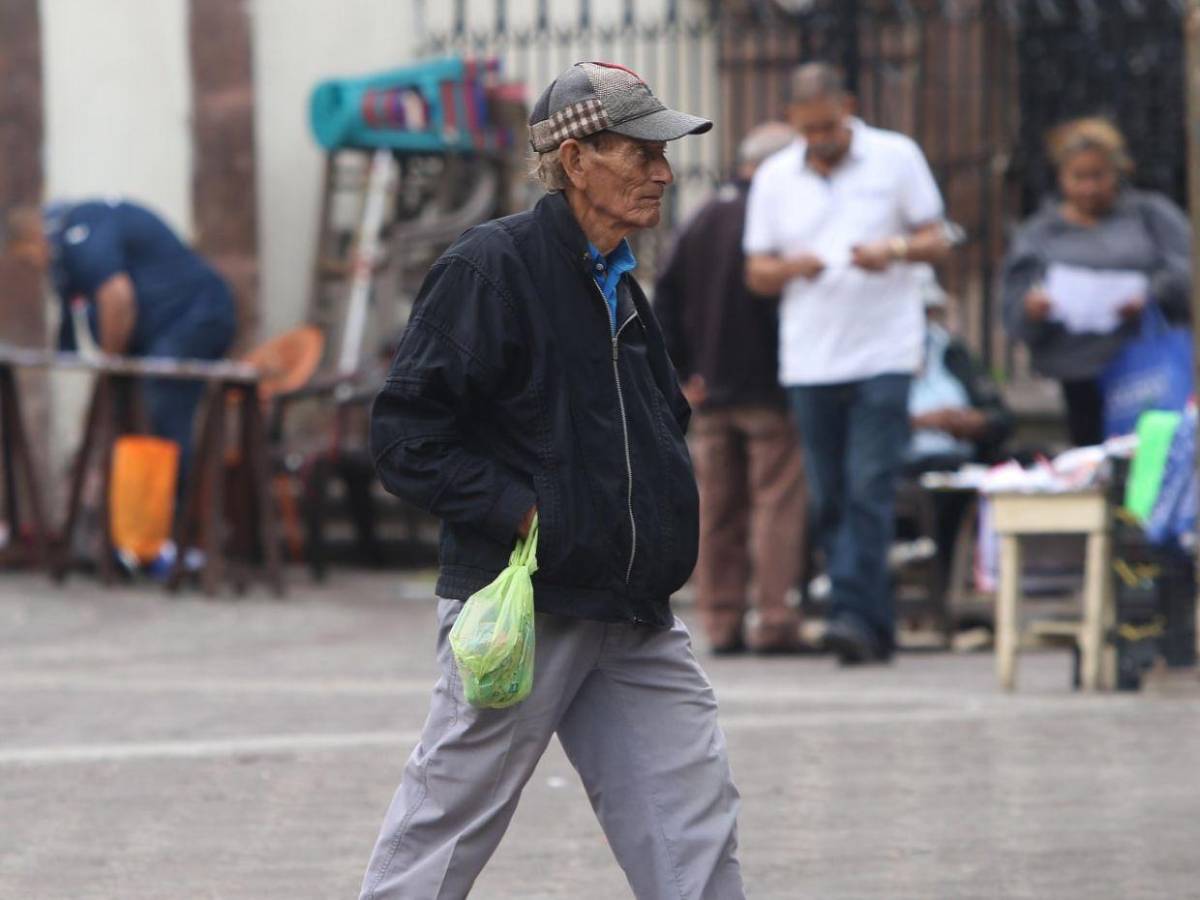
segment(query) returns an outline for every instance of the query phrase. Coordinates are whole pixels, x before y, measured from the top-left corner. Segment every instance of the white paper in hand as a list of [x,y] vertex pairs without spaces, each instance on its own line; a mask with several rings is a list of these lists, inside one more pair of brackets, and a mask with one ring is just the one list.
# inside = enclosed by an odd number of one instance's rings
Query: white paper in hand
[[1131,270],[1104,270],[1055,263],[1048,267],[1044,287],[1052,302],[1051,318],[1062,323],[1067,330],[1073,333],[1110,333],[1120,325],[1119,309],[1134,300],[1146,298],[1149,281],[1144,273]]

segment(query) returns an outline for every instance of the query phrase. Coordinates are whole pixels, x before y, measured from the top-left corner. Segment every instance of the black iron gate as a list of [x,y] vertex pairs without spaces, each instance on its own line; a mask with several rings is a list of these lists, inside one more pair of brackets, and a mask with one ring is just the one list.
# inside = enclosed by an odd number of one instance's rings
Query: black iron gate
[[900,0],[852,0],[832,2],[793,0],[791,13],[775,2],[748,3],[738,12],[723,11],[721,25],[721,78],[724,83],[725,151],[730,154],[738,136],[763,118],[783,116],[786,78],[797,62],[818,59],[842,65],[863,117],[872,124],[909,134],[922,146],[944,195],[949,216],[966,230],[968,242],[941,273],[946,286],[960,298],[961,328],[989,360],[1005,357],[993,302],[994,271],[1003,249],[1003,235],[1008,206],[1005,180],[1015,128],[1012,98],[1014,94],[1013,30],[995,3],[979,0],[941,3]]
[[1139,185],[1166,193],[1182,205],[1186,202],[1185,80],[1182,24],[1185,0],[1061,0],[1033,3],[1020,19],[1019,62],[1020,74],[1018,100],[1022,124],[1013,175],[1023,188],[1023,206],[1028,209],[1053,188],[1053,177],[1041,145],[1041,136],[1054,124],[1080,114],[1104,114],[1115,120],[1127,137],[1137,167],[1134,179]]
[[[456,0],[445,12],[445,22],[424,36],[423,53],[500,54],[510,76],[524,80],[534,92],[578,58],[617,59],[639,70],[666,102],[711,115],[717,121],[717,142],[683,142],[673,158],[684,206],[727,173],[739,137],[762,120],[784,116],[786,76],[798,62],[820,59],[841,64],[867,121],[912,135],[923,148],[943,191],[949,215],[967,230],[968,242],[942,274],[948,287],[962,299],[964,332],[996,370],[1007,371],[1013,359],[998,324],[993,285],[1008,229],[1054,187],[1042,147],[1046,129],[1068,117],[1095,113],[1110,114],[1126,132],[1139,165],[1137,181],[1184,201],[1185,161],[1181,19],[1183,0],[639,0],[528,0],[534,11],[518,22],[507,0],[493,0],[487,18],[469,17],[466,0]],[[639,256],[652,268],[654,246]],[[670,209],[665,234],[679,211]]]

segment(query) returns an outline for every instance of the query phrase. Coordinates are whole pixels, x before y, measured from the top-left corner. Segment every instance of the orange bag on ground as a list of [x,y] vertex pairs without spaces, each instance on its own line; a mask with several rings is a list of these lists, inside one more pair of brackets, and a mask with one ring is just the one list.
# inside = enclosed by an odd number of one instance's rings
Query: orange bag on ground
[[163,544],[170,536],[174,511],[180,449],[176,443],[161,438],[139,435],[121,437],[114,443],[109,494],[110,531],[115,550],[144,564],[155,558]]

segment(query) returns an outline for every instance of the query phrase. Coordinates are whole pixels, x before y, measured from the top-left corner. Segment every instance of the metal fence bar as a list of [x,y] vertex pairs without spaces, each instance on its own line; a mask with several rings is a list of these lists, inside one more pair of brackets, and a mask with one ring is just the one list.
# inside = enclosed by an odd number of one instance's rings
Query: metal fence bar
[[[485,29],[468,31],[465,0],[453,0],[447,29],[426,38],[424,55],[464,52],[502,55],[509,75],[525,82],[534,93],[578,57],[618,59],[639,70],[668,103],[699,110],[712,98],[720,148],[713,154],[697,141],[671,148],[681,196],[695,197],[731,170],[737,140],[758,122],[785,114],[784,87],[791,68],[801,61],[821,59],[842,64],[869,120],[910,133],[925,151],[949,205],[949,214],[967,228],[970,242],[947,274],[951,290],[973,301],[971,343],[999,369],[1012,370],[1012,348],[1000,340],[993,286],[1007,226],[1028,213],[1055,184],[1041,144],[1046,129],[1066,116],[1108,111],[1127,131],[1142,183],[1183,200],[1185,179],[1180,0],[819,0],[790,14],[771,0],[653,0],[622,0],[607,17],[592,0],[567,5],[537,0],[532,21],[516,24],[508,0],[494,0],[494,15]],[[676,219],[683,209],[673,205],[667,218]]]

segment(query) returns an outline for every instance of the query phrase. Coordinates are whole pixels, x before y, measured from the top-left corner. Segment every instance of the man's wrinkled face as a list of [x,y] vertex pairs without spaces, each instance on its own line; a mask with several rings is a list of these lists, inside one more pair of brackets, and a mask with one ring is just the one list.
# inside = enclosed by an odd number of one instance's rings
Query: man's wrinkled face
[[673,174],[666,156],[666,142],[643,141],[606,132],[598,140],[584,143],[583,160],[586,170],[586,181],[582,193],[589,204],[606,217],[634,230],[654,227],[659,222],[663,197],[666,189],[673,181]]
[[827,164],[837,163],[849,149],[852,135],[849,125],[849,117],[852,112],[848,96],[838,97],[822,97],[790,105],[789,116],[791,123],[805,141],[808,154],[813,158]]

